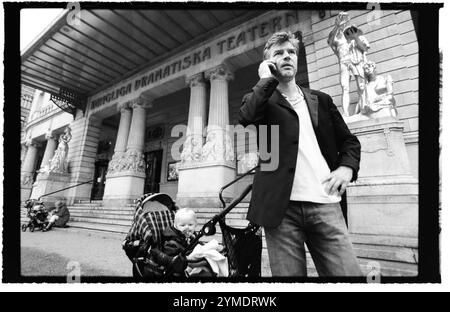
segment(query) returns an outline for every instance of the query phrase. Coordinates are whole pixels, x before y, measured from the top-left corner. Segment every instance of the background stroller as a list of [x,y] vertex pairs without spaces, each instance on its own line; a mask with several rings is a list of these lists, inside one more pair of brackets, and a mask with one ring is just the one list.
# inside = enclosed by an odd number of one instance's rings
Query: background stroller
[[48,212],[41,200],[28,199],[25,203],[25,207],[27,210],[27,216],[29,219],[28,223],[22,224],[21,228],[24,233],[28,227],[31,233],[37,228],[41,230],[48,224],[47,218],[48,216]]
[[[262,241],[260,226],[250,224],[244,228],[233,228],[226,224],[225,217],[251,190],[251,184],[246,188],[241,195],[226,207],[222,197],[222,191],[250,173],[253,169],[225,186],[221,189],[219,197],[223,205],[224,209],[205,224],[186,248],[174,257],[169,257],[161,252],[162,248],[161,236],[165,228],[173,224],[174,212],[178,209],[171,197],[166,194],[146,194],[137,200],[133,224],[122,245],[125,252],[133,264],[133,277],[141,279],[162,276],[183,276],[183,272],[188,263],[186,256],[192,250],[202,237],[206,235],[210,236],[216,234],[216,226],[218,222],[221,229],[223,242],[223,254],[228,258],[229,277],[259,277],[261,273],[261,263]],[[154,209],[155,203],[161,209]]]

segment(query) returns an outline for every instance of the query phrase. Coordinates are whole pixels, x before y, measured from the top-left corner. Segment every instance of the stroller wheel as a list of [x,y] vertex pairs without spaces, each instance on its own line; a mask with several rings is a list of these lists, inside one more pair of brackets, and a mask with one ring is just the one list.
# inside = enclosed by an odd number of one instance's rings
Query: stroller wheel
[[26,224],[22,224],[21,228],[23,232],[26,232],[28,225]]
[[35,225],[34,224],[30,224],[30,232],[34,232],[35,228]]

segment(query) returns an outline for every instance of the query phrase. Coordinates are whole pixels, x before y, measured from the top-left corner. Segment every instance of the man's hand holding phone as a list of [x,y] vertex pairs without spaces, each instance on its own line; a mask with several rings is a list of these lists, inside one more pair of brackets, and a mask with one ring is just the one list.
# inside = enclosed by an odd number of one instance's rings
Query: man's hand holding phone
[[258,72],[260,78],[268,78],[272,77],[277,78],[278,76],[278,71],[275,63],[269,60],[266,60],[262,62],[259,67]]

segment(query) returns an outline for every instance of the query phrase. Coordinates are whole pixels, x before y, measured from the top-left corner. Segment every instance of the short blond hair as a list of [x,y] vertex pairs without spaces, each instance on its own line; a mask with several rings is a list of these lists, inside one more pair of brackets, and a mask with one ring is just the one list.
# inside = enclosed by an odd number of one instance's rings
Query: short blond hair
[[182,208],[178,210],[175,212],[174,223],[175,225],[179,223],[179,220],[181,216],[188,216],[192,217],[195,221],[196,224],[197,222],[197,217],[195,211],[189,208]]
[[295,36],[295,35],[290,32],[279,32],[275,33],[269,38],[264,47],[263,54],[263,60],[265,60],[269,58],[268,54],[270,49],[273,45],[280,45],[284,43],[285,42],[289,42],[294,46],[296,50],[296,54],[298,55],[299,49],[299,41]]

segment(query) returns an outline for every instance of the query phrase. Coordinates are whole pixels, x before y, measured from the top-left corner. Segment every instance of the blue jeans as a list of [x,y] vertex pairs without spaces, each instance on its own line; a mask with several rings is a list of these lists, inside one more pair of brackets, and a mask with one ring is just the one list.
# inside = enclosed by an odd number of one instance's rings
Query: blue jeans
[[353,249],[339,203],[331,204],[320,204],[308,202],[291,201],[284,218],[279,226],[272,228],[264,227],[272,276],[307,276],[306,256],[304,243],[307,245],[319,276],[361,276],[362,274]]

